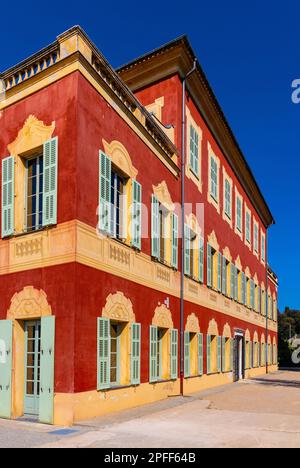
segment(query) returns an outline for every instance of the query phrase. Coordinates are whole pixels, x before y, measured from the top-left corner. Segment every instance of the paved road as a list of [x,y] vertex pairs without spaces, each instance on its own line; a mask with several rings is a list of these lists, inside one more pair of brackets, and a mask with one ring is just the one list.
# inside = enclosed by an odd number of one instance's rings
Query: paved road
[[57,428],[24,422],[0,421],[0,447],[105,447],[109,448],[124,447],[174,448],[215,447],[300,447],[300,372],[278,372],[267,377],[235,384],[185,398],[172,398],[166,401],[99,419],[86,422],[73,428],[76,432],[60,435],[56,433]]

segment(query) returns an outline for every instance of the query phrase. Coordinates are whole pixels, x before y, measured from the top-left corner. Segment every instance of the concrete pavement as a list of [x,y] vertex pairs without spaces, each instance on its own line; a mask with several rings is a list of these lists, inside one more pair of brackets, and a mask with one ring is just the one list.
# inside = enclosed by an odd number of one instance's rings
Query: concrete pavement
[[77,432],[61,436],[56,434],[55,429],[47,426],[9,421],[0,421],[0,447],[16,446],[41,447],[96,447],[117,448],[121,447],[132,448],[140,447],[155,448],[163,448],[232,447],[236,448],[291,447],[300,447],[300,372],[279,372],[269,376],[216,389],[184,398],[174,398],[144,407],[126,411],[95,420],[82,423],[72,428]]

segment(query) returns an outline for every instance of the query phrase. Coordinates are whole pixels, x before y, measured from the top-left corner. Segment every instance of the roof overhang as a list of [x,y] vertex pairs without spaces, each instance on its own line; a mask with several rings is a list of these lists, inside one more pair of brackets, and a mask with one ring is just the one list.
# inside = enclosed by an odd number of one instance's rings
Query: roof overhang
[[[270,227],[275,221],[248,163],[245,158],[208,81],[198,61],[196,73],[190,76],[187,82],[187,89],[228,161],[260,217],[266,228]],[[176,74],[182,79],[186,76],[193,66],[196,56],[186,36],[183,36],[121,67],[116,71],[129,88],[134,92]]]

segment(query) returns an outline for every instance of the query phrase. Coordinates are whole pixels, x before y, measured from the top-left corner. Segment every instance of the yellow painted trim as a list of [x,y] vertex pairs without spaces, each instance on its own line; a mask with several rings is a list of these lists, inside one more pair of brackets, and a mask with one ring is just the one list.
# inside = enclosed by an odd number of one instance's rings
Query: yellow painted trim
[[[78,221],[72,221],[59,225],[55,228],[10,239],[0,241],[0,275],[75,262],[79,263],[161,292],[169,296],[180,297],[180,273],[168,267],[153,261],[150,257],[112,239],[98,237],[96,229]],[[244,321],[265,329],[265,318],[241,305],[237,304],[233,301],[195,281],[185,278],[185,300],[197,305]],[[277,323],[269,320],[269,327],[271,331],[277,332]]]
[[[42,72],[25,81],[15,88],[7,92],[7,97],[4,101],[0,102],[0,111],[27,97],[32,95],[50,85],[75,72],[79,71],[89,82],[106,101],[119,115],[145,144],[146,144],[155,155],[168,169],[174,176],[178,176],[178,172],[167,160],[165,154],[159,151],[145,128],[142,130],[137,126],[136,118],[132,115],[127,113],[122,109],[120,104],[108,94],[100,83],[100,78],[95,80],[90,71],[90,65],[83,61],[79,54],[75,53],[67,56]],[[178,159],[175,154],[172,159],[175,165]]]

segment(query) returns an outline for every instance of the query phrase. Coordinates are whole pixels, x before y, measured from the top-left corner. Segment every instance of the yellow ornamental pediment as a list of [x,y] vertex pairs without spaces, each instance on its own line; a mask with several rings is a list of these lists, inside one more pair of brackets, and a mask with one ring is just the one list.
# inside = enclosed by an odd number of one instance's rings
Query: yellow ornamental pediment
[[38,290],[31,286],[27,286],[21,292],[15,293],[11,301],[11,304],[7,314],[7,319],[22,319],[24,320],[32,318],[38,318],[52,315],[51,307],[48,302],[46,293],[42,290]]
[[228,247],[225,247],[224,251],[223,249],[223,255],[226,259],[227,261],[231,263],[232,261],[232,256],[229,248]]
[[241,261],[240,256],[238,256],[235,262],[235,266],[237,267],[239,271],[242,271],[243,267],[242,269],[242,265]]
[[102,312],[102,316],[111,320],[114,320],[124,322],[135,323],[135,315],[133,311],[133,307],[131,301],[120,291],[114,294],[111,294],[107,297],[106,304]]
[[199,333],[200,331],[199,318],[193,313],[187,317],[186,328],[185,326],[185,331],[192,333]]
[[212,319],[209,323],[208,331],[208,335],[215,336],[219,336],[218,326],[216,321],[214,320],[216,319]]
[[167,305],[162,304],[156,308],[152,322],[152,325],[155,326],[162,328],[172,329],[173,327],[173,321],[171,311],[165,306]]
[[156,186],[153,186],[153,192],[156,197],[162,205],[166,207],[169,211],[174,211],[175,208],[166,182],[162,181],[161,183]]
[[229,324],[227,322],[223,329],[223,337],[230,338],[231,338],[232,334],[231,336],[231,329]]
[[103,142],[104,150],[106,155],[111,158],[113,164],[120,170],[128,177],[132,179],[136,179],[138,174],[137,169],[133,166],[131,158],[126,148],[121,142],[117,141],[113,141],[109,143],[103,139],[102,142]]
[[211,231],[213,232],[208,236],[208,242],[213,249],[217,251],[219,251],[219,245],[215,231]]
[[49,126],[45,125],[42,121],[38,120],[34,115],[30,115],[25,122],[24,126],[20,130],[16,139],[11,143],[7,147],[10,155],[16,156],[33,150],[40,147],[47,141],[51,138],[54,132],[55,128],[55,121]]

